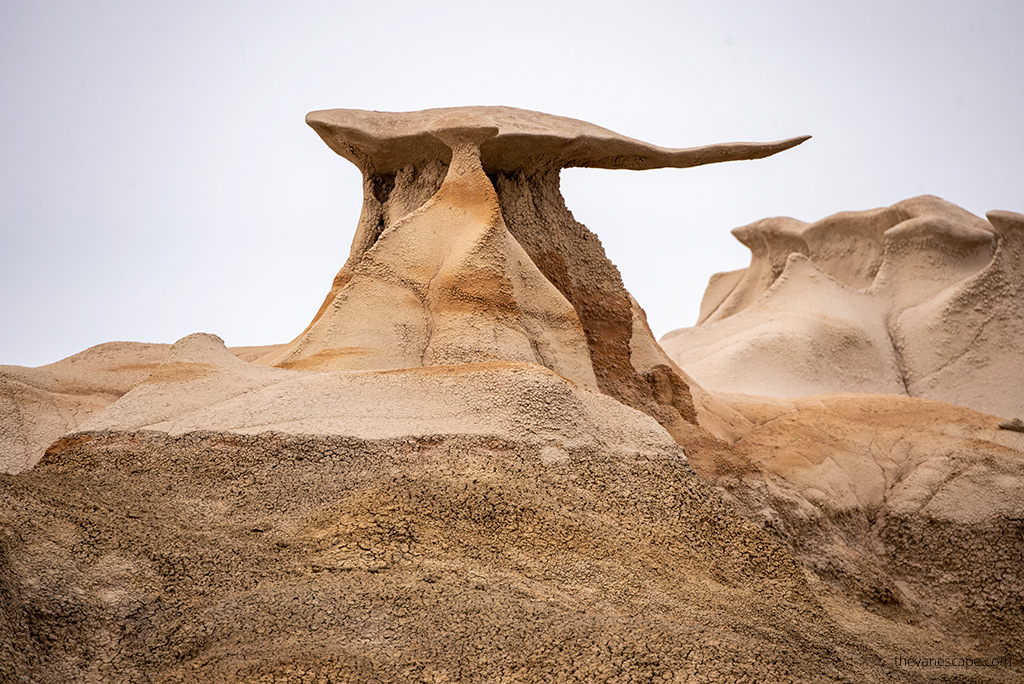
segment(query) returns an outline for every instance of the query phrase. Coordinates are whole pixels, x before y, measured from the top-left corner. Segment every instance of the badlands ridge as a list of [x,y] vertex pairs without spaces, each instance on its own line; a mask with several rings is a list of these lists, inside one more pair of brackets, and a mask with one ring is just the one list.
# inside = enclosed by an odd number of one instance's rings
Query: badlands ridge
[[1003,428],[1024,414],[1023,215],[994,211],[984,220],[935,197],[914,198],[885,209],[840,214],[815,223],[770,218],[733,232],[753,253],[750,267],[711,279],[697,326],[668,334],[659,345],[596,236],[573,219],[559,192],[559,171],[572,166],[643,170],[769,157],[807,139],[668,150],[582,122],[504,106],[398,113],[335,110],[310,113],[309,126],[362,172],[364,203],[349,256],[308,327],[289,343],[229,349],[213,334],[197,333],[170,345],[112,342],[40,368],[0,366],[0,521],[0,681],[702,681],[1011,682],[1024,677],[1021,560],[1024,549],[1024,432]]
[[877,210],[841,213],[810,224],[788,218],[770,218],[732,231],[753,252],[749,268],[713,276],[705,294],[697,327],[670,332],[661,341],[663,349],[705,387],[719,391],[784,397],[835,392],[883,393],[935,399],[1010,418],[1024,416],[1024,216],[1007,211],[991,211],[986,221],[936,197],[923,196]]

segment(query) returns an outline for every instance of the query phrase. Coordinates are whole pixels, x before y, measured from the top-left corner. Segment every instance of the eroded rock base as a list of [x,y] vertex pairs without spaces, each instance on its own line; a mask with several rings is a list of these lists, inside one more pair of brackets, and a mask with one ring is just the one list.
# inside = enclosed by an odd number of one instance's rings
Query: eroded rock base
[[834,622],[819,605],[795,562],[781,546],[736,514],[669,451],[662,457],[613,458],[593,449],[568,449],[471,437],[375,441],[294,436],[138,433],[80,433],[58,442],[36,468],[17,476],[0,476],[0,675],[6,681],[278,681],[937,681],[891,666],[890,653],[879,653]]

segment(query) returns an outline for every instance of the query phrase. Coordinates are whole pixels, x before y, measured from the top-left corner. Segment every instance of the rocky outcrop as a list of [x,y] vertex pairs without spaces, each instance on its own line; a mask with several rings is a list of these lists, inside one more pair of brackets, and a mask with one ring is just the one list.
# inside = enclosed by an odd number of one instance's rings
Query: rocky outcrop
[[671,357],[706,388],[725,392],[784,397],[833,392],[886,393],[937,399],[1005,417],[1024,415],[1024,359],[1019,341],[1024,339],[1023,215],[992,211],[987,222],[937,197],[911,199],[881,210],[841,213],[810,225],[790,218],[767,219],[733,231],[752,252],[751,265],[745,270],[715,276],[708,287],[697,326],[668,333],[660,342]]
[[1024,434],[999,429],[998,419],[957,406],[921,399],[880,395],[835,394],[784,400],[734,396],[731,402],[754,426],[736,445],[726,450],[691,449],[688,456],[699,474],[719,487],[728,501],[790,549],[801,563],[822,581],[883,617],[936,630],[960,643],[1008,657],[1024,648],[1024,605],[1018,600],[1024,590],[1020,561],[1024,543]]
[[[6,681],[335,681],[428,682],[439,681],[812,681],[925,682],[932,677],[895,666],[889,650],[876,650],[833,620],[812,595],[800,570],[782,546],[741,518],[689,472],[680,449],[611,454],[601,447],[571,447],[553,451],[537,443],[439,434],[417,440],[208,433],[142,432],[82,433],[55,444],[41,464],[17,477],[0,475],[0,678]],[[905,653],[940,647],[943,654],[970,656],[970,652],[922,633],[900,641]],[[963,681],[1011,681],[1004,670],[996,669]]]
[[171,345],[122,342],[110,342],[93,347],[55,363],[36,368],[13,366],[0,366],[0,472],[19,472],[36,464],[50,444],[62,435],[75,429],[90,416],[100,411],[147,377],[161,363]]
[[[902,309],[893,322],[894,339],[902,357],[910,394],[963,405],[1006,418],[1024,418],[1024,255],[1024,215],[1010,212],[994,211],[987,214],[997,247],[990,261],[978,270],[969,269],[965,278],[931,296]],[[988,251],[980,249],[983,257]]]
[[[332,149],[361,168],[364,180],[364,205],[350,255],[309,327],[281,353],[264,357],[261,362],[286,368],[321,370],[402,368],[499,360],[543,365],[582,387],[598,390],[655,418],[678,437],[686,433],[712,403],[704,396],[694,402],[688,380],[657,347],[637,303],[632,300],[596,236],[572,218],[559,192],[559,171],[570,166],[640,169],[693,166],[715,162],[764,157],[801,143],[805,137],[767,144],[740,143],[676,150],[650,145],[580,121],[506,107],[473,107],[398,113],[334,110],[311,113],[306,119]],[[727,431],[729,418],[709,414],[703,424],[713,431]],[[632,351],[640,346],[647,351],[642,362]]]
[[815,578],[883,617],[940,631],[959,642],[1008,656],[1021,648],[1020,570],[1024,487],[1024,443],[998,419],[1024,415],[1024,274],[1021,270],[1024,215],[991,211],[986,221],[936,197],[917,197],[880,210],[841,213],[810,225],[790,218],[766,219],[733,231],[752,253],[750,267],[711,278],[696,326],[666,334],[661,344],[679,365],[749,421],[733,447],[706,444],[687,450],[695,469],[750,519],[788,546]]
[[[43,455],[47,447],[64,434],[72,432],[144,381],[164,362],[171,350],[171,345],[128,342],[109,342],[101,344],[49,365],[33,368],[14,366],[0,366],[0,472],[16,473],[35,465]],[[230,350],[237,357],[248,361],[267,354],[274,347],[237,347]]]

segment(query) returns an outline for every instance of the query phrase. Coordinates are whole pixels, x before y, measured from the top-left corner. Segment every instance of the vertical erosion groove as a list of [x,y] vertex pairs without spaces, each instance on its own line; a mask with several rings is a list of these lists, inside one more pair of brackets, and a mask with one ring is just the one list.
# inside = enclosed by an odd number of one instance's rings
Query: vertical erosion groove
[[449,167],[446,162],[438,161],[417,166],[408,165],[395,173],[378,173],[371,170],[363,170],[363,205],[355,234],[351,245],[349,258],[334,278],[331,288],[317,312],[303,333],[307,332],[325,312],[337,295],[351,279],[365,252],[371,248],[385,231],[398,220],[421,206],[438,191]]
[[696,423],[696,416],[688,386],[667,364],[641,373],[634,369],[630,356],[630,342],[633,332],[632,303],[617,269],[608,258],[597,236],[573,218],[560,192],[558,169],[543,169],[532,172],[492,173],[491,179],[497,191],[503,217],[509,230],[541,271],[574,307],[584,329],[599,387],[606,394],[653,417],[675,435],[680,421]]

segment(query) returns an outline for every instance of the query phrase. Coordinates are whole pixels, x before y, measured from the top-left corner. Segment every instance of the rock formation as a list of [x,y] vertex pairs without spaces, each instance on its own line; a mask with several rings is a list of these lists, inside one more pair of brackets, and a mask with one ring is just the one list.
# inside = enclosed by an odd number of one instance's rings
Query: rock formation
[[838,214],[809,225],[791,218],[766,219],[732,231],[753,252],[749,268],[713,277],[705,294],[698,326],[669,332],[660,342],[669,355],[704,387],[721,392],[784,397],[836,392],[883,393],[937,399],[1008,418],[1024,415],[1024,226],[1024,215],[990,211],[988,222],[938,198],[925,195],[883,209]]
[[806,137],[767,144],[737,143],[687,149],[659,148],[580,121],[506,107],[473,107],[402,113],[333,110],[309,113],[307,121],[334,151],[354,163],[363,172],[364,204],[349,258],[308,329],[280,352],[260,361],[285,368],[324,369],[404,368],[496,360],[541,364],[583,387],[598,390],[654,417],[675,435],[683,435],[703,411],[705,427],[718,432],[723,422],[703,396],[692,399],[688,382],[654,342],[641,309],[630,296],[596,236],[572,218],[559,192],[559,171],[567,167],[642,169],[695,166],[714,162],[765,157],[801,143]]
[[669,332],[661,341],[669,356],[750,423],[733,446],[687,450],[695,469],[743,513],[787,546],[814,577],[858,603],[901,622],[927,626],[992,652],[1016,652],[1024,616],[1020,557],[1024,550],[1024,441],[1005,418],[1024,414],[1024,215],[990,211],[987,222],[937,197],[917,197],[880,210],[841,213],[810,225],[787,217],[766,219],[733,231],[753,253],[749,268],[712,277],[696,327]]
[[37,463],[47,446],[64,434],[73,430],[88,416],[101,410],[146,378],[165,356],[169,345],[114,342],[99,345],[52,364],[37,368],[0,365],[0,472],[18,472]]
[[716,485],[736,508],[786,546],[814,576],[857,603],[898,622],[925,626],[987,651],[1008,654],[1021,649],[1024,609],[1019,599],[1024,589],[1020,560],[1024,551],[1024,434],[999,428],[997,418],[937,401],[887,395],[831,394],[787,399],[732,396],[730,403],[754,425],[736,444],[727,449],[688,449],[689,459],[703,479]]
[[[652,416],[679,438],[699,423],[714,434],[731,435],[737,415],[689,383],[655,343],[639,305],[630,297],[595,235],[573,220],[558,191],[558,171],[567,166],[641,169],[688,166],[768,156],[801,143],[804,137],[769,144],[735,143],[687,149],[662,149],[581,121],[505,107],[473,107],[406,113],[336,110],[310,113],[307,120],[333,149],[359,166],[364,176],[364,205],[349,258],[308,329],[287,346],[233,350],[248,360],[287,369],[314,371],[385,370],[504,361],[544,366],[582,388],[602,392]],[[169,346],[110,342],[41,369],[0,366],[0,471],[16,472],[35,464],[52,441],[76,428],[146,378],[167,355]],[[201,361],[187,358],[196,345],[186,345],[132,398],[92,424],[110,426],[145,403],[138,396],[160,383],[179,394],[161,397],[166,411],[179,411],[243,392],[242,385],[220,384],[228,375],[206,378],[199,387],[179,383],[182,366],[204,375]],[[250,380],[256,374],[271,385],[290,376],[235,369]],[[152,408],[130,418],[133,425],[154,417]]]
[[[1021,434],[969,410],[911,398],[796,400],[719,398],[699,388],[660,348],[595,235],[573,220],[558,191],[558,171],[568,166],[642,169],[764,157],[803,140],[672,150],[651,146],[578,121],[498,106],[395,114],[341,110],[312,113],[307,119],[331,148],[361,168],[365,201],[350,256],[308,328],[288,345],[228,350],[217,336],[197,332],[170,346],[114,343],[39,369],[0,368],[3,437],[0,482],[0,681],[738,681],[936,682],[934,669],[906,669],[893,656],[993,657],[1019,653],[1021,616],[1014,522],[1021,516]],[[910,277],[900,330],[933,332],[930,322],[974,315],[956,303],[1019,286],[1001,241],[990,266],[991,246],[971,227],[945,230],[959,247],[939,251],[926,263],[911,255],[888,278]],[[773,291],[778,248],[748,277],[719,277],[706,319],[738,320]],[[900,247],[936,230],[928,220],[878,248],[877,263],[843,266],[842,250],[871,243],[873,232],[813,252],[856,285],[891,271]],[[945,291],[925,266],[969,254],[956,263],[973,287]],[[1019,681],[1019,664],[956,672],[956,681]],[[979,321],[979,339],[996,341],[1015,330],[1012,318]],[[947,371],[918,349],[921,373],[939,382]],[[924,411],[937,422],[908,435],[902,428]],[[912,545],[918,537],[946,555],[937,563]],[[782,258],[779,281],[810,262]],[[868,357],[886,342],[870,329]],[[915,317],[910,301],[936,304]],[[981,490],[985,503],[963,506]]]
[[[37,368],[13,366],[0,366],[0,472],[16,473],[33,466],[39,461],[48,446],[61,436],[75,430],[93,415],[100,412],[151,375],[167,357],[172,345],[126,342],[108,342],[91,348],[57,362]],[[251,361],[272,351],[275,347],[237,347],[229,350],[240,359]]]

